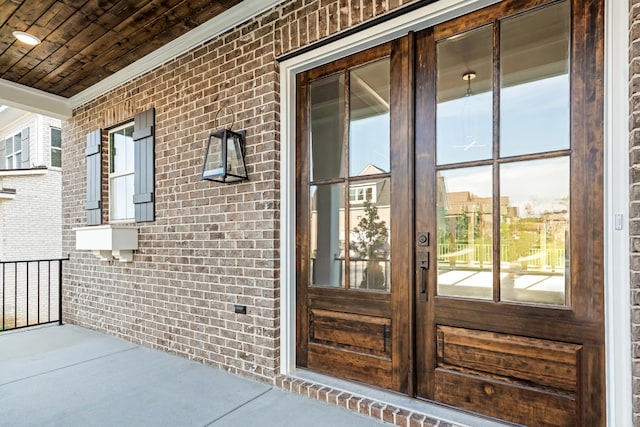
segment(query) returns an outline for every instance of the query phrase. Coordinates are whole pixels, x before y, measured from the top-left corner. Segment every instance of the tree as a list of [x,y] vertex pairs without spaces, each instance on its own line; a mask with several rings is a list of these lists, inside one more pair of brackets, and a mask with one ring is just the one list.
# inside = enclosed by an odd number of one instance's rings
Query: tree
[[360,219],[358,223],[352,230],[353,239],[350,243],[351,248],[357,252],[359,257],[367,261],[367,265],[364,271],[363,279],[360,286],[365,288],[376,289],[385,289],[385,278],[382,268],[376,258],[375,250],[382,248],[387,244],[388,236],[388,228],[385,221],[380,220],[377,207],[368,201],[364,201],[364,214]]

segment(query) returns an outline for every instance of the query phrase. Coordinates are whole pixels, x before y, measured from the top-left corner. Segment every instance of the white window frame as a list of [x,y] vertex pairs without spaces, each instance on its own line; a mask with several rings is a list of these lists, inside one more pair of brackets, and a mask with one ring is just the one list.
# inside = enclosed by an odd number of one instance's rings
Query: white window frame
[[[60,127],[50,126],[50,145],[50,164],[52,168],[61,168],[62,166],[62,144],[61,131]],[[56,130],[60,132],[60,143],[61,141],[60,147],[54,147],[52,143],[53,141],[53,131]],[[56,166],[57,165],[53,165],[53,152],[55,151],[60,152],[60,165]]]
[[[134,160],[131,161],[131,168],[116,172],[112,172],[112,164],[111,164],[113,145],[112,140],[112,135],[127,128],[131,128],[131,134],[133,134],[134,122],[132,121],[125,124],[109,130],[108,135],[108,172],[108,180],[109,190],[108,194],[109,200],[109,223],[134,222],[135,220],[133,197],[133,190],[132,192],[130,200],[125,200],[126,205],[130,205],[131,217],[119,218],[114,217],[115,210],[114,205],[115,201],[126,197],[115,193],[115,187],[112,183],[114,179],[129,176],[134,176],[135,172],[135,167]],[[133,144],[133,137],[131,137],[131,144]],[[129,211],[128,207],[125,211]]]
[[[628,51],[628,2],[621,0],[605,0],[605,207],[605,306],[607,425],[611,427],[632,427],[631,357],[629,255],[628,128],[627,124],[629,99],[627,90],[629,66]],[[280,369],[282,374],[291,374],[296,372],[296,258],[296,222],[295,150],[296,144],[296,74],[394,39],[404,36],[410,31],[420,30],[498,2],[500,0],[440,0],[287,60],[280,63],[281,135],[281,263],[281,359]],[[620,229],[616,225],[616,218],[622,218]]]
[[[5,157],[4,162],[6,169],[21,169],[22,167],[21,163],[22,163],[22,132],[18,132],[11,136],[12,142],[12,150],[15,145],[15,138],[18,137],[20,141],[20,149],[9,153],[7,149],[5,144]],[[16,154],[20,154],[20,158],[21,158],[20,162],[16,163]],[[6,140],[9,138],[5,138],[1,143],[6,144]],[[11,160],[9,159],[11,156]]]
[[[372,203],[377,203],[376,185],[362,185],[360,186],[351,186],[349,189],[349,201],[353,204],[364,204],[365,201],[368,201]],[[371,197],[367,198],[366,194],[369,189],[371,192]]]

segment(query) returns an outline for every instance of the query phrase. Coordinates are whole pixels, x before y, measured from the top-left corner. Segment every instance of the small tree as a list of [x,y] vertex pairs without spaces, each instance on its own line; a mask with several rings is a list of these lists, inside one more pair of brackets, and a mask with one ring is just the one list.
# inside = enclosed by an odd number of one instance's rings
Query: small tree
[[364,214],[360,219],[358,223],[352,230],[352,235],[354,238],[350,243],[351,248],[358,252],[359,257],[367,260],[367,265],[364,271],[363,279],[361,283],[361,287],[376,289],[385,289],[385,278],[381,267],[375,257],[375,250],[385,245],[388,239],[388,229],[385,221],[379,219],[377,207],[368,201],[364,201]]

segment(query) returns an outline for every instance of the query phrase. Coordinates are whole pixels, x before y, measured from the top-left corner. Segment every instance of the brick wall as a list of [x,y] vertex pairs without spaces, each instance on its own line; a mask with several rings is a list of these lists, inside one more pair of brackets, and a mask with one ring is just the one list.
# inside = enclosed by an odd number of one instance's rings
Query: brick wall
[[630,145],[630,240],[631,293],[632,311],[632,343],[633,399],[634,425],[640,426],[640,0],[630,0],[630,29],[629,42],[630,50],[629,54],[630,66],[629,72],[631,80],[629,88],[630,104]]
[[61,171],[49,170],[40,175],[14,175],[1,178],[3,187],[17,190],[14,199],[0,201],[0,222],[2,222],[2,233],[0,237],[2,261],[23,260],[48,259],[61,257],[62,247],[61,188]]
[[[141,344],[195,359],[230,371],[269,381],[279,372],[279,109],[279,79],[276,57],[410,2],[397,0],[362,1],[358,0],[289,1],[75,110],[73,117],[63,127],[64,251],[72,254],[65,271],[65,320],[101,330]],[[85,144],[87,132],[114,126],[153,106],[156,110],[156,221],[138,224],[140,247],[131,263],[97,261],[91,254],[75,251],[75,235],[71,228],[85,225]],[[247,129],[247,160],[250,182],[227,186],[200,180],[202,160],[208,133],[235,119],[234,129]],[[234,303],[248,306],[246,315],[234,314]],[[103,199],[108,196],[105,177]],[[216,112],[224,106],[219,118],[215,120]]]

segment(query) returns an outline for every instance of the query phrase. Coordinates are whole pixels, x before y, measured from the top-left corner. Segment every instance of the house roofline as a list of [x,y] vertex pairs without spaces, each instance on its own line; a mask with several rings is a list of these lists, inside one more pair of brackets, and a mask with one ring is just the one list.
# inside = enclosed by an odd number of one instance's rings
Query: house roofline
[[73,110],[111,90],[155,68],[241,24],[246,21],[281,3],[286,0],[253,0],[249,2],[243,2],[229,9],[135,62],[70,98],[66,98],[6,80],[0,78],[0,104],[7,105],[13,107],[63,120],[69,119],[72,115]]
[[0,104],[5,105],[27,111],[52,117],[58,119],[65,120],[71,117],[72,111],[69,99],[33,88],[12,82],[4,79],[0,79]]

